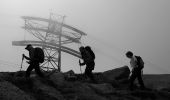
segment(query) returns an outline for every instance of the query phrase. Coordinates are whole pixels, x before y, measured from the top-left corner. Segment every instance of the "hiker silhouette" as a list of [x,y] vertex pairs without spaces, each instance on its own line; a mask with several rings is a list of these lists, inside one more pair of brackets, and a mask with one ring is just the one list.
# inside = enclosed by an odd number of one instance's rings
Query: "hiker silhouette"
[[95,55],[93,51],[92,51],[90,46],[86,46],[86,47],[81,46],[79,49],[83,60],[82,64],[79,60],[79,65],[82,66],[82,65],[86,65],[85,72],[86,73],[84,73],[86,77],[88,77],[94,82],[95,82],[94,75],[93,77],[92,70],[94,70],[95,64],[94,59],[95,61]]
[[40,65],[39,67],[40,62],[40,58],[36,55],[38,55],[37,49],[35,48],[30,44],[28,44],[25,49],[29,51],[29,57],[25,56],[25,54],[23,54],[23,58],[24,58],[29,61],[26,62],[29,64],[29,65],[26,71],[26,75],[25,76],[26,78],[30,77],[31,72],[34,68],[35,70],[35,71],[40,77],[44,77],[43,73],[40,71]]
[[130,60],[130,64],[132,69],[131,74],[129,79],[130,83],[129,89],[130,88],[132,91],[134,87],[134,82],[136,78],[137,78],[140,85],[141,90],[142,89],[145,89],[145,87],[142,77],[142,70],[144,66],[144,63],[141,57],[137,56],[136,56],[130,51],[129,50],[126,54],[127,58],[131,59]]

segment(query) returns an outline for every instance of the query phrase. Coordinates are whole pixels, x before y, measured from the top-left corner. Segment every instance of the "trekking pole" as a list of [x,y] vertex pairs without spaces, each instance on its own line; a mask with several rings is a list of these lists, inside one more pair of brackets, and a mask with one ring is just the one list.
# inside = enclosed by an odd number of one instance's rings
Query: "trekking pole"
[[20,70],[21,71],[23,63],[24,57],[22,54],[22,58]]

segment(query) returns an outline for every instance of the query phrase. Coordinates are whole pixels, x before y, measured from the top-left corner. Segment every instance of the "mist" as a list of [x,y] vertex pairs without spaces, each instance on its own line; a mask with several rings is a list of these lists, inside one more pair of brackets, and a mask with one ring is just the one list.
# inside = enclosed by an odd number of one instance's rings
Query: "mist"
[[[126,58],[125,53],[130,50],[134,52],[135,55],[139,55],[144,59],[145,65],[144,73],[165,74],[170,72],[169,66],[170,52],[169,54],[170,48],[169,42],[170,34],[169,35],[170,27],[170,11],[169,13],[170,5],[170,1],[166,0],[144,0],[140,1],[132,0],[92,0],[70,0],[72,1],[64,0],[11,0],[0,0],[0,43],[1,49],[0,56],[0,60],[7,62],[15,66],[9,66],[6,64],[0,63],[0,71],[15,71],[19,70],[20,65],[21,61],[21,56],[23,53],[27,54],[29,53],[23,49],[26,47],[18,47],[12,46],[12,41],[17,41],[26,39],[30,39],[30,35],[28,32],[21,28],[21,26],[24,26],[24,21],[20,16],[32,16],[36,17],[49,18],[50,11],[61,15],[66,16],[64,23],[75,27],[81,30],[88,35],[82,38],[82,43],[85,45],[90,45],[95,53],[96,55],[96,66],[94,71],[99,72],[108,70],[112,69],[126,65],[129,65],[129,59]],[[76,72],[80,72],[79,67],[78,61],[79,59],[68,54],[63,53],[62,58],[62,71],[74,70]],[[25,69],[29,66],[25,63]]]

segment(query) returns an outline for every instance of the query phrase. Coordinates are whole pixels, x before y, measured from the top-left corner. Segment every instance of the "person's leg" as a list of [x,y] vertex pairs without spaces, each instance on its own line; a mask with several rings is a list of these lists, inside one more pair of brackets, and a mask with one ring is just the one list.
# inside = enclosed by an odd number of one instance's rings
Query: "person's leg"
[[86,67],[85,72],[86,77],[90,78],[91,81],[95,82],[94,77],[92,73],[92,70],[90,68]]
[[44,76],[40,69],[39,64],[40,63],[35,63],[34,67],[35,71],[40,77],[44,77]]
[[89,70],[88,78],[89,77],[95,84],[96,82],[96,80],[94,78],[94,74],[93,76],[92,70]]
[[92,72],[94,69],[95,63],[93,62],[92,61],[89,65],[89,76],[91,80],[95,83],[96,83],[96,81]]
[[145,88],[145,86],[142,78],[141,71],[140,71],[137,76],[138,80],[139,83],[141,88]]
[[89,77],[89,69],[86,65],[85,74],[84,72],[84,77],[87,78]]
[[25,78],[26,76],[26,78],[30,77],[31,72],[33,69],[33,64],[30,64],[27,69],[26,72]]
[[136,72],[132,72],[132,75],[131,75],[129,80],[130,82],[129,88],[132,89],[133,89],[134,82],[137,77]]

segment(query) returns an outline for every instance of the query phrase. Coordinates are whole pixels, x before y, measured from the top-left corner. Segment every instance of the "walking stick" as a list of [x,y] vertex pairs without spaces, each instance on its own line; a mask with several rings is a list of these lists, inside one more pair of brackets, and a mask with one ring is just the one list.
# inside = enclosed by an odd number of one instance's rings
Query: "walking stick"
[[24,57],[22,54],[22,58],[20,70],[21,71],[23,63]]

